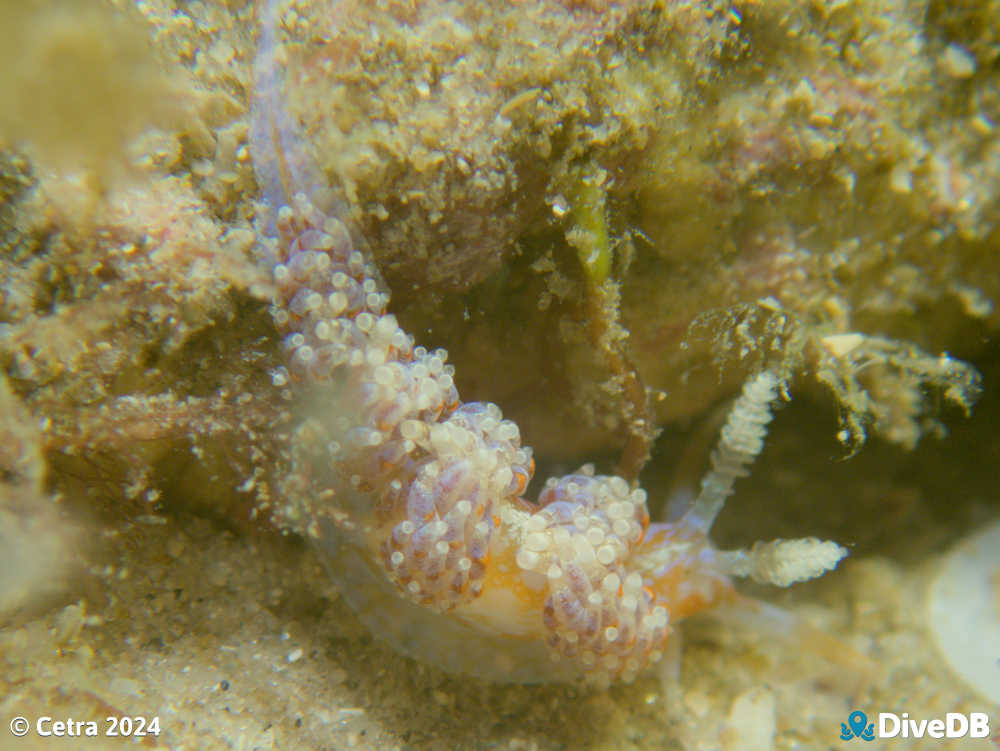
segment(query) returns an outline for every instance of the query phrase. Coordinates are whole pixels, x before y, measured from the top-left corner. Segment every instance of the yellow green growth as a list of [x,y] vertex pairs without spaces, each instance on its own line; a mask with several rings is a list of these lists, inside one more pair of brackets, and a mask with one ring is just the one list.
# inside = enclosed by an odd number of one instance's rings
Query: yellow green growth
[[610,277],[613,256],[613,250],[608,228],[606,209],[606,173],[599,168],[592,167],[580,173],[574,183],[570,198],[574,227],[566,234],[569,244],[574,247],[589,282],[596,287],[602,284]]

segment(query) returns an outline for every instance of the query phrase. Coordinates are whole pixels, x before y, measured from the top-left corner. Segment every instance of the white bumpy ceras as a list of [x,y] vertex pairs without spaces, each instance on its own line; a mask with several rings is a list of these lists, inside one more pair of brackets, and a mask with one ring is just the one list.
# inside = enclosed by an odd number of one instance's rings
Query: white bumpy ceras
[[619,477],[594,475],[591,469],[546,482],[536,504],[521,497],[533,474],[532,450],[521,446],[518,428],[492,403],[461,403],[444,351],[419,348],[387,310],[389,298],[372,263],[352,239],[340,209],[313,205],[325,182],[305,155],[303,136],[283,102],[282,50],[276,39],[279,0],[262,3],[251,127],[251,145],[258,181],[271,216],[261,254],[273,268],[273,318],[284,339],[287,366],[274,374],[277,383],[290,385],[307,412],[295,446],[307,479],[285,514],[325,552],[330,571],[361,619],[400,651],[448,670],[496,680],[529,682],[583,678],[599,683],[631,678],[661,656],[673,621],[710,606],[731,589],[730,572],[785,584],[831,569],[844,553],[839,546],[814,540],[770,543],[764,554],[715,551],[706,534],[734,482],[760,450],[780,383],[766,371],[750,381],[733,410],[698,500],[684,518],[673,524],[650,524],[645,493]]

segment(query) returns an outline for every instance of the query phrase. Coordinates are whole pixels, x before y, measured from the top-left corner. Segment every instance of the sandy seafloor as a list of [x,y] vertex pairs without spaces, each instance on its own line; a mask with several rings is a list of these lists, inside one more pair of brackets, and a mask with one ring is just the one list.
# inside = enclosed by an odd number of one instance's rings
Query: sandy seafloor
[[[1000,453],[995,427],[1000,411],[995,390],[970,422],[957,421],[948,442],[929,441],[912,455],[875,443],[847,462],[829,435],[833,423],[826,407],[792,405],[780,414],[761,463],[729,503],[718,533],[726,540],[776,536],[802,528],[854,545],[855,551],[834,574],[779,594],[760,588],[754,592],[867,656],[873,667],[822,658],[780,636],[728,623],[685,623],[680,681],[666,670],[645,672],[635,683],[603,692],[564,686],[497,686],[441,673],[398,656],[371,638],[350,613],[311,552],[290,540],[234,534],[199,518],[170,518],[106,535],[109,553],[90,575],[74,577],[71,589],[34,617],[19,617],[0,630],[3,717],[50,715],[101,720],[107,715],[159,715],[163,733],[147,747],[199,749],[818,749],[851,747],[839,740],[840,724],[854,708],[936,718],[949,711],[998,713],[949,672],[928,635],[924,596],[945,549],[959,537],[996,517],[994,469]],[[2,748],[119,748],[121,741],[13,740],[3,728]],[[897,740],[872,743],[873,748],[993,748],[988,741]]]
[[[740,618],[739,612],[684,622],[674,658],[607,692],[577,686],[496,686],[416,664],[382,645],[357,622],[329,579],[318,556],[295,536],[246,520],[255,500],[233,493],[259,467],[279,473],[287,457],[262,430],[282,405],[265,373],[279,355],[261,293],[249,293],[258,197],[246,148],[253,3],[138,3],[156,38],[139,37],[185,72],[184,83],[153,86],[149,71],[118,82],[126,110],[179,87],[196,103],[185,122],[152,138],[137,180],[116,188],[109,168],[107,192],[3,151],[2,435],[23,438],[42,492],[20,494],[17,450],[0,455],[0,749],[122,748],[123,739],[14,739],[6,724],[16,716],[98,721],[109,716],[158,717],[161,734],[141,746],[172,749],[990,749],[1000,740],[840,740],[841,725],[854,709],[942,718],[947,712],[988,712],[1000,734],[1000,710],[953,675],[929,633],[925,600],[944,554],[1000,514],[1000,315],[991,301],[1000,289],[995,25],[967,32],[963,23],[997,17],[996,3],[956,3],[953,19],[940,3],[538,3],[525,6],[582,18],[585,35],[635,19],[601,11],[642,5],[677,23],[666,34],[692,66],[649,85],[655,95],[702,91],[706,112],[661,107],[645,90],[641,64],[632,101],[572,81],[578,61],[564,60],[552,69],[552,92],[513,131],[522,185],[467,195],[419,148],[423,123],[399,114],[398,154],[364,151],[381,135],[348,129],[357,163],[340,164],[327,150],[329,172],[356,167],[355,186],[367,202],[355,212],[366,229],[377,227],[388,259],[387,277],[414,282],[396,291],[423,344],[446,344],[480,396],[519,416],[525,443],[541,446],[540,465],[560,474],[594,456],[610,464],[622,441],[620,393],[602,403],[606,373],[586,357],[569,384],[543,370],[577,365],[588,348],[570,301],[582,291],[581,273],[573,274],[572,221],[559,223],[559,199],[605,168],[615,174],[601,203],[622,235],[634,222],[644,234],[623,287],[622,319],[653,387],[666,390],[663,434],[642,477],[655,515],[679,476],[678,457],[702,457],[709,445],[700,439],[708,411],[736,392],[739,367],[718,378],[703,347],[701,368],[673,367],[690,355],[679,343],[696,314],[776,296],[805,331],[802,342],[855,331],[966,357],[981,372],[984,393],[968,419],[941,398],[942,380],[889,370],[878,407],[897,445],[915,442],[914,415],[938,419],[950,434],[923,436],[913,451],[871,436],[854,456],[834,438],[840,429],[835,399],[816,388],[814,370],[792,384],[792,402],[780,410],[760,461],[737,487],[712,535],[723,548],[809,535],[838,540],[851,556],[826,577],[788,590],[738,585],[815,630],[801,639]],[[449,271],[503,277],[513,257],[512,285],[479,288],[418,276],[438,267],[398,249],[417,239],[431,253],[441,239],[435,232],[439,198],[481,219],[492,235],[433,260]],[[488,112],[498,103],[516,122],[550,70],[457,92]],[[609,121],[591,121],[579,153],[541,161],[531,150],[559,146],[565,113],[621,107]],[[85,127],[62,132],[71,157],[79,150],[126,159],[116,152],[144,121],[96,139]],[[14,105],[1,87],[0,114],[30,114],[15,135],[54,151],[44,108]],[[381,87],[388,110],[398,71],[371,58],[365,73]],[[419,198],[425,186],[429,205],[388,213],[380,201],[404,188]],[[321,35],[320,3],[297,2],[305,32]],[[647,141],[663,164],[630,185],[628,171],[643,163]],[[510,166],[486,131],[483,172]],[[57,496],[63,521],[18,504]],[[309,124],[320,145],[341,138],[322,117]],[[366,97],[330,87],[364,121]],[[79,38],[84,52],[102,41],[101,16]],[[511,196],[536,187],[541,220]],[[719,142],[697,136],[715,126],[717,100],[727,121]],[[64,542],[70,550],[66,566],[43,569]],[[420,3],[371,5],[405,17]],[[490,387],[521,391],[523,402],[508,402]],[[86,488],[92,451],[101,488]],[[1000,619],[1000,572],[995,572],[994,619]],[[0,26],[15,28],[13,3],[0,16]],[[109,98],[104,123],[124,119]],[[460,132],[444,117],[434,119],[443,133]],[[263,459],[244,460],[260,437]],[[981,643],[984,656],[1000,654],[1000,644]],[[164,410],[161,426],[142,410]]]

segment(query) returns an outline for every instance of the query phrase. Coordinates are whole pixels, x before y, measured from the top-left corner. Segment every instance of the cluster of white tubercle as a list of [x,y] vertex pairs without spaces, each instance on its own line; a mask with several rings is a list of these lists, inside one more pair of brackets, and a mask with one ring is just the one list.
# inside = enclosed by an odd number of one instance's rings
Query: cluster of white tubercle
[[491,555],[510,547],[525,588],[537,593],[548,644],[555,655],[578,661],[583,674],[630,678],[661,652],[668,628],[668,611],[644,585],[643,577],[627,566],[649,523],[645,492],[620,478],[577,474],[547,482],[536,507],[520,499],[534,471],[531,450],[520,446],[519,428],[490,403],[460,403],[444,350],[429,352],[417,346],[386,310],[388,298],[376,281],[376,271],[353,246],[345,226],[315,210],[304,195],[296,195],[293,206],[280,209],[277,223],[281,261],[274,266],[274,318],[284,337],[288,369],[275,373],[276,380],[339,381],[346,419],[330,452],[338,476],[371,500],[382,569],[402,596],[417,604],[446,613],[482,595]]
[[515,560],[526,578],[546,583],[549,594],[543,612],[549,646],[562,657],[579,660],[583,669],[631,680],[648,660],[659,659],[668,628],[669,615],[666,607],[655,599],[640,573],[626,565],[647,530],[649,520],[645,490],[632,488],[621,477],[595,476],[589,472],[548,480],[538,502],[541,509],[524,523],[525,535]]

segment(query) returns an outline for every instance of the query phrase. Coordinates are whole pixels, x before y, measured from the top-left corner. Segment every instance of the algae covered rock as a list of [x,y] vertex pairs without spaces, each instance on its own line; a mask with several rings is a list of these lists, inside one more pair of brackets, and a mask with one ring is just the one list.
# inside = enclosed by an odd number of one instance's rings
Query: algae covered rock
[[[841,405],[845,441],[854,447],[872,430],[906,447],[943,426],[933,393],[966,409],[978,393],[978,377],[960,358],[978,356],[978,336],[996,329],[998,178],[996,75],[978,57],[969,76],[941,63],[952,45],[975,46],[940,7],[847,3],[726,5],[652,2],[527,4],[438,2],[379,6],[319,1],[284,7],[282,49],[290,106],[307,133],[309,148],[379,263],[403,325],[428,344],[448,347],[463,394],[500,403],[545,458],[568,462],[594,451],[641,454],[658,428],[698,416],[733,391],[750,365],[766,359],[802,382],[828,386]],[[7,104],[4,159],[2,358],[15,395],[52,422],[45,455],[69,477],[80,474],[79,453],[102,449],[101,487],[154,505],[183,467],[209,467],[203,487],[253,489],[241,508],[271,501],[266,477],[284,461],[269,428],[285,409],[268,371],[282,360],[265,308],[269,292],[256,260],[258,196],[246,143],[255,14],[251,3],[201,4],[186,13],[147,1],[125,27],[106,23],[108,59],[131,60],[139,27],[163,72],[150,77],[187,116],[182,120],[136,98],[129,131],[131,167],[93,178],[93,165],[53,171],[43,157],[48,140],[32,137],[31,110]],[[19,12],[18,23],[32,27],[75,6],[52,2]],[[94,123],[107,114],[94,99]]]

